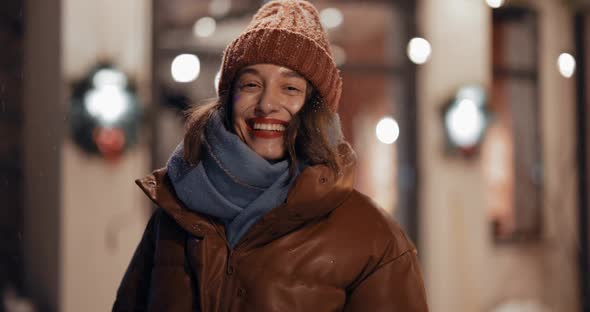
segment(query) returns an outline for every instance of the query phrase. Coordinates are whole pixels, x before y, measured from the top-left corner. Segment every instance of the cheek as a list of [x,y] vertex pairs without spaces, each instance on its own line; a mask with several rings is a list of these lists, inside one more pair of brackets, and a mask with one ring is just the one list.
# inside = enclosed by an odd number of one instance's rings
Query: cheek
[[300,111],[304,104],[305,99],[298,99],[288,103],[285,107],[290,114],[293,115],[297,114]]
[[243,128],[245,124],[244,111],[244,105],[243,101],[240,101],[240,97],[238,96],[234,96],[233,99],[233,104],[231,105],[232,109],[232,118],[231,116],[233,129],[236,133],[240,133],[242,132],[241,128]]
[[233,102],[232,106],[233,112],[233,119],[235,120],[239,120],[239,119],[244,117],[245,114],[252,105],[251,104],[252,101],[246,96],[240,95],[238,94],[233,96],[232,100]]

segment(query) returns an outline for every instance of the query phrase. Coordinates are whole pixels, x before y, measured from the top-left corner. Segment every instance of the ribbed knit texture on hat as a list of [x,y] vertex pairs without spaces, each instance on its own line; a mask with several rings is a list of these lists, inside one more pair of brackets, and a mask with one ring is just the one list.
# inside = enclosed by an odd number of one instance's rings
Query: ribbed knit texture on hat
[[236,75],[241,68],[251,65],[267,63],[283,66],[296,71],[304,77],[314,86],[330,109],[335,112],[338,108],[342,87],[342,79],[333,59],[330,47],[324,30],[321,25],[318,12],[312,4],[303,0],[279,0],[270,2],[261,7],[243,33],[225,48],[218,90],[218,95],[227,94]]

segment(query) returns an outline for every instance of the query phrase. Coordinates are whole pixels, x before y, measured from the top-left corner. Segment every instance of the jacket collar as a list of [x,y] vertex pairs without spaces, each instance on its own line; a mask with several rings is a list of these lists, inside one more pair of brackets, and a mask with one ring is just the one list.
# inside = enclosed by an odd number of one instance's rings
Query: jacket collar
[[[338,148],[343,168],[341,174],[335,175],[326,165],[317,165],[306,167],[296,179],[288,194],[286,203],[272,210],[258,221],[238,243],[236,248],[245,243],[249,246],[261,245],[285,234],[305,223],[328,214],[342,203],[352,191],[356,167],[356,154],[348,143],[342,143]],[[187,209],[177,197],[167,174],[166,167],[155,171],[150,175],[135,181],[149,198],[175,220],[178,225],[194,236],[202,237],[215,231],[225,237],[221,223],[208,216]]]

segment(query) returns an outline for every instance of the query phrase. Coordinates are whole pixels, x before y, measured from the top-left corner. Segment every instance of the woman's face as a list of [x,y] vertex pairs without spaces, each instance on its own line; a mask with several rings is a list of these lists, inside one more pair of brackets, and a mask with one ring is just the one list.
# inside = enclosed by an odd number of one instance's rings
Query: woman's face
[[285,131],[289,123],[304,105],[306,99],[307,81],[293,70],[272,64],[257,64],[243,68],[238,74],[234,86],[233,109],[233,125],[235,132],[242,141],[258,154],[269,161],[277,161],[282,159],[286,156],[285,137]]

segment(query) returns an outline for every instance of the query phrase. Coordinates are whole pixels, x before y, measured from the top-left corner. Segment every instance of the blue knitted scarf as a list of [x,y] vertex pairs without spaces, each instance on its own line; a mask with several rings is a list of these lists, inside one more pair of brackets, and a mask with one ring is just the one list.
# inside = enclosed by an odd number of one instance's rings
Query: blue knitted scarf
[[229,245],[232,249],[239,240],[256,221],[265,214],[285,201],[289,190],[297,175],[304,165],[300,166],[299,170],[295,176],[286,183],[289,178],[289,163],[287,159],[274,163],[270,163],[251,149],[237,136],[226,129],[219,114],[215,112],[205,128],[205,136],[206,140],[200,162],[195,166],[189,166],[183,159],[183,146],[182,142],[178,145],[168,161],[167,167],[168,173],[178,197],[188,209],[201,213],[219,218],[224,221]]

